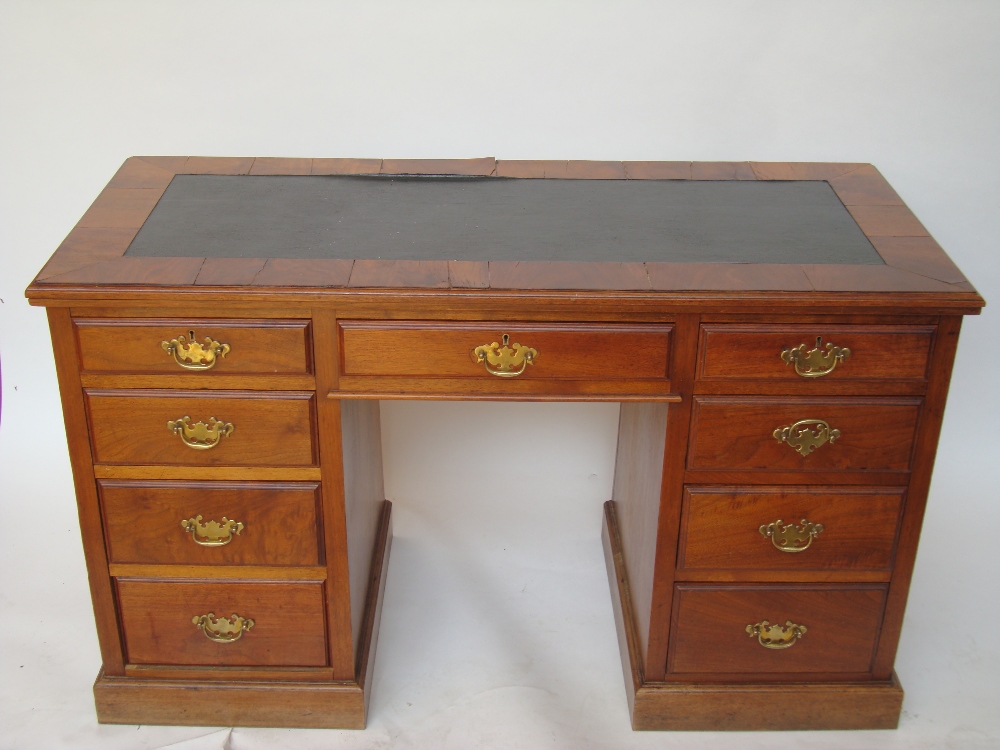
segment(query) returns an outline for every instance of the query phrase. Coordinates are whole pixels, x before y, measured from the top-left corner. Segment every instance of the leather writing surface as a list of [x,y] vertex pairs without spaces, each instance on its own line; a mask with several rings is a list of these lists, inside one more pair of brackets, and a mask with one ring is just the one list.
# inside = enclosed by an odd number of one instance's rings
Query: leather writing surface
[[880,265],[884,263],[826,181],[769,182],[693,180],[525,180],[482,177],[177,175],[127,250],[128,256],[407,260],[797,263]]

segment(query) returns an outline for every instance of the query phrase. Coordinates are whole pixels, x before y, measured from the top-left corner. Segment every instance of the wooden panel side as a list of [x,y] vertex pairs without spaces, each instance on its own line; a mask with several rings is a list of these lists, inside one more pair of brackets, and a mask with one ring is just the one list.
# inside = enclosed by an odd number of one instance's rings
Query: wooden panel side
[[630,714],[633,713],[636,695],[643,683],[643,673],[628,582],[621,550],[621,540],[613,501],[608,501],[604,505],[602,532],[602,541],[609,584],[614,618]]
[[52,337],[56,368],[63,408],[70,459],[76,492],[81,531],[98,637],[105,673],[109,675],[124,675],[124,656],[123,641],[118,627],[113,587],[108,568],[97,487],[94,477],[83,391],[80,384],[78,358],[70,313],[67,308],[48,308],[47,313]]
[[615,472],[612,496],[618,521],[622,554],[630,590],[640,654],[644,657],[648,649],[656,543],[656,533],[659,510],[668,408],[667,403],[621,403]]
[[[345,506],[345,481],[343,436],[340,400],[323,397],[317,399],[317,440],[319,448],[323,502],[322,517],[324,542],[328,573],[327,588],[327,615],[330,661],[336,680],[356,680],[356,666],[352,626],[350,577]],[[338,386],[339,347],[336,314],[332,309],[313,310],[314,354],[317,392],[324,395]]]
[[344,400],[340,405],[342,433],[345,517],[350,587],[352,641],[356,653],[361,644],[365,604],[369,588],[369,581],[380,516],[385,502],[382,461],[379,402],[374,400]]
[[657,539],[650,621],[649,645],[646,654],[645,680],[654,681],[664,679],[670,631],[677,544],[679,533],[689,429],[691,422],[695,365],[697,356],[699,315],[684,315],[676,320],[671,351],[670,373],[673,390],[681,396],[681,402],[670,405],[667,420],[657,533]]
[[370,698],[377,645],[392,537],[391,501],[386,500],[383,504],[378,527],[376,542],[372,557],[370,576],[358,653],[357,678],[364,692],[364,701],[366,716]]
[[932,352],[928,388],[917,429],[913,455],[913,468],[905,502],[898,540],[894,573],[889,589],[885,615],[873,669],[876,679],[885,679],[891,674],[898,644],[926,505],[962,319],[958,317],[941,318]]

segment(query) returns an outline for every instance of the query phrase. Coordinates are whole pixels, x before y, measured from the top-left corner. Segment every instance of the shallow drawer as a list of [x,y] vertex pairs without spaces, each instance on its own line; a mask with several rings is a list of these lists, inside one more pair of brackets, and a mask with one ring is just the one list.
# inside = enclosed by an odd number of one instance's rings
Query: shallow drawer
[[[327,662],[322,583],[275,583],[147,581],[120,578],[117,582],[118,597],[129,662],[133,664],[302,666],[325,666]],[[209,613],[214,617],[198,620]]]
[[309,320],[115,319],[79,319],[74,320],[79,346],[82,371],[94,373],[139,373],[270,374],[305,374],[311,372],[309,329]]
[[682,570],[862,570],[885,571],[890,570],[904,490],[900,488],[787,487],[783,488],[688,487],[685,491],[678,567]]
[[113,563],[305,566],[321,564],[318,527],[319,485],[314,483],[122,481],[100,480],[99,484],[109,561]]
[[817,398],[719,397],[699,396],[695,398],[688,462],[689,469],[816,470],[868,470],[907,471],[910,466],[912,445],[921,401],[915,398]]
[[707,586],[683,584],[677,586],[675,606],[676,618],[671,647],[670,671],[674,673],[738,674],[815,673],[865,673],[870,671],[885,600],[885,587],[880,585],[836,586]]
[[741,380],[754,379],[800,381],[871,380],[925,380],[934,327],[908,326],[767,325],[737,325],[707,324],[702,326],[697,375],[700,380]]
[[653,381],[662,386],[667,385],[671,325],[622,325],[455,323],[341,321],[340,326],[342,379],[398,378],[412,382],[422,379],[468,379],[499,388],[516,388],[526,382],[565,380],[618,381]]
[[88,390],[86,394],[95,462],[113,464],[301,466],[314,464],[312,393],[270,392],[128,390],[103,391]]

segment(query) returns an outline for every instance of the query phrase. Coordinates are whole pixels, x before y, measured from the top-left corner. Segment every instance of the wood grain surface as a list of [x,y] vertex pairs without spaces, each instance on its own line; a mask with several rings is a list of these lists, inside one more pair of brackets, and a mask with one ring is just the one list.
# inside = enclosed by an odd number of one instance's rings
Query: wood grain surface
[[412,322],[391,323],[341,320],[340,324],[342,376],[482,377],[489,383],[493,377],[471,356],[476,347],[496,342],[502,347],[502,336],[507,333],[511,349],[516,343],[536,349],[539,355],[519,378],[526,380],[545,378],[580,379],[666,379],[671,329],[670,325],[599,326],[555,324],[546,326],[513,322],[492,324]]
[[[811,571],[890,570],[904,493],[901,488],[775,487],[688,487],[685,491],[681,538],[678,555],[678,568],[689,571],[739,570],[746,580],[752,580],[755,571]],[[760,526],[774,523],[780,519],[786,524],[800,524],[803,519],[825,526],[804,551],[787,552],[777,549],[770,539],[759,532]]]
[[[74,323],[80,350],[81,368],[85,373],[166,373],[211,378],[219,375],[256,373],[267,374],[308,374],[312,372],[308,320],[247,320],[187,318],[183,319],[99,319],[77,318]],[[163,341],[170,341],[182,335],[189,344],[193,330],[198,344],[204,344],[206,337],[230,346],[225,356],[217,356],[211,369],[197,371],[183,368],[161,345]]]
[[[272,583],[229,581],[204,581],[190,582],[117,579],[117,589],[129,663],[137,664],[304,666],[323,666],[327,664],[324,618],[323,585],[318,583]],[[229,643],[211,641],[191,619],[208,613],[227,618],[233,613],[254,620],[254,625],[237,640]]]
[[[696,396],[688,461],[688,469],[729,469],[771,471],[781,470],[808,471],[834,470],[841,471],[909,471],[920,404],[920,399],[904,398],[866,399],[856,398],[805,398]],[[802,455],[787,443],[774,439],[774,430],[808,419],[820,419],[842,432],[839,438],[816,448],[808,455]]]
[[[109,562],[154,564],[308,566],[322,564],[317,518],[320,486],[314,483],[186,482],[153,482],[103,480],[99,483]],[[223,546],[205,546],[198,544],[179,522],[199,516],[207,523],[213,520],[221,524],[223,517],[243,523],[243,529]]]
[[[712,586],[693,584],[678,584],[675,610],[675,627],[668,670],[673,674],[746,673],[761,676],[771,673],[864,673],[870,671],[886,593],[885,586],[836,587],[832,586]],[[744,627],[765,621],[784,624],[788,619],[809,629],[790,648],[767,649],[745,631]]]
[[[934,328],[929,326],[905,326],[771,325],[737,324],[729,325],[710,324],[702,326],[698,370],[700,380],[782,380],[788,382],[788,392],[794,392],[794,385],[815,380],[818,386],[845,380],[925,380]],[[794,366],[788,364],[780,357],[783,351],[805,344],[805,352],[816,348],[816,338],[821,338],[820,350],[825,351],[828,344],[851,350],[849,355],[838,363],[829,374],[810,379],[797,374]]]
[[657,523],[659,514],[663,476],[664,449],[669,406],[664,403],[622,403],[620,410],[618,439],[612,496],[622,558],[629,585],[640,658],[644,660],[649,643],[657,541]]
[[[177,391],[86,391],[95,461],[104,464],[147,464],[188,465],[309,466],[315,463],[312,394],[291,392]],[[189,415],[193,424],[199,422],[209,423],[212,418],[233,424],[235,428],[229,437],[222,437],[214,447],[206,450],[193,449],[184,444],[179,436],[168,429],[167,422],[178,420]]]

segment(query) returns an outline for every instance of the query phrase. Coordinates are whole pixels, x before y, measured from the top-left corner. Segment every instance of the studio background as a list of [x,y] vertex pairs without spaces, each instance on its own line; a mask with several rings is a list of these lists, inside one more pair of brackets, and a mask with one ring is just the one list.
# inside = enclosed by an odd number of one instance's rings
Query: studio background
[[[805,748],[982,748],[1000,746],[1000,488],[997,375],[1000,370],[1000,147],[1000,2],[418,2],[420,3],[0,1],[0,359],[3,383],[0,448],[0,748],[381,748],[747,748],[789,743]],[[610,497],[618,414],[616,404],[382,403],[386,493],[394,503],[395,530],[367,731],[97,726],[90,688],[100,666],[45,311],[27,306],[22,291],[127,156],[142,154],[656,160],[861,161],[875,164],[990,303],[964,324],[897,664],[907,698],[898,732],[719,734],[631,733],[600,539],[601,504]],[[797,707],[761,705],[761,711],[795,711]]]

